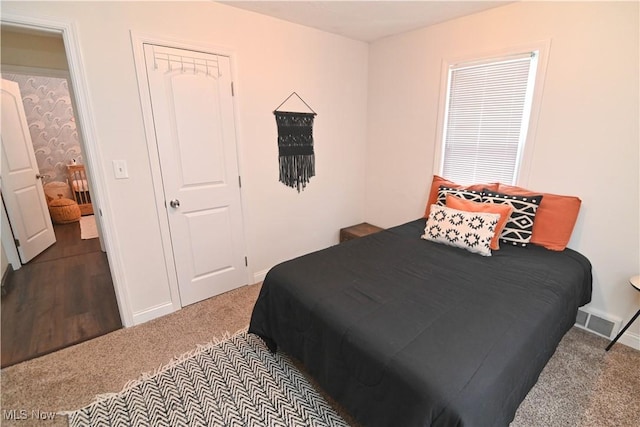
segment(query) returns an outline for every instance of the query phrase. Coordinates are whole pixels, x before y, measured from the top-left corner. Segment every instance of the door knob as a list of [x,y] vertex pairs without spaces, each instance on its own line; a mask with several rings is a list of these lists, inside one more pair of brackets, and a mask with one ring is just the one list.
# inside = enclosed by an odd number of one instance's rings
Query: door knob
[[41,175],[42,174],[36,174],[36,179],[44,179],[49,178],[49,175],[45,174]]
[[178,208],[180,205],[180,201],[176,199],[172,200],[169,203],[172,208]]

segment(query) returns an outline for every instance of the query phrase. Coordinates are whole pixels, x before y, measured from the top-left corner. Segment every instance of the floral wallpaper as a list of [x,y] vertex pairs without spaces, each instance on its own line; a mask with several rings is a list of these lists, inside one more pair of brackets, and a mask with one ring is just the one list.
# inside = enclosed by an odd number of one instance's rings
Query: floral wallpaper
[[66,182],[67,178],[66,166],[75,162],[79,164],[83,163],[83,158],[68,86],[67,80],[63,78],[45,77],[16,74],[2,74],[3,78],[17,82],[20,88],[27,120],[40,173],[50,175],[43,183],[55,181]]

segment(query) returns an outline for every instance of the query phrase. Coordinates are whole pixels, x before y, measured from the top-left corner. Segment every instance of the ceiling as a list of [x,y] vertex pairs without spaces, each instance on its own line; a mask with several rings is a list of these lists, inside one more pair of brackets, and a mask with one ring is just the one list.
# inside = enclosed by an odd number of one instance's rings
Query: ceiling
[[308,1],[304,0],[276,1],[237,1],[219,1],[231,6],[255,12],[361,41],[370,42],[389,36],[421,28],[456,18],[507,4],[514,1],[487,1],[481,0],[463,1],[455,0],[443,1],[425,0],[403,1],[373,1],[369,0],[349,1]]

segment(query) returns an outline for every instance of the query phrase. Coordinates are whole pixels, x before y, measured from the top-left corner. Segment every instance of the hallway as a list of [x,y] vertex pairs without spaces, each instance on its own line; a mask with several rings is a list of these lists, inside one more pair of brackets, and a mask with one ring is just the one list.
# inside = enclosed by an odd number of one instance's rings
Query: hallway
[[30,262],[11,274],[7,284],[7,294],[2,296],[1,307],[1,368],[52,352],[110,332],[122,327],[106,255],[101,251],[98,239],[81,240],[79,222],[67,224],[58,224],[54,226],[57,242]]

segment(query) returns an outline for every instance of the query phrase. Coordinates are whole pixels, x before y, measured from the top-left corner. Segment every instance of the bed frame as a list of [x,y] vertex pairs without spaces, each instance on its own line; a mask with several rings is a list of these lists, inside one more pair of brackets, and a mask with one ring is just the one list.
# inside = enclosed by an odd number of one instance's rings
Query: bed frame
[[67,165],[68,182],[73,198],[77,203],[80,209],[82,215],[92,215],[94,212],[86,173],[84,165]]

